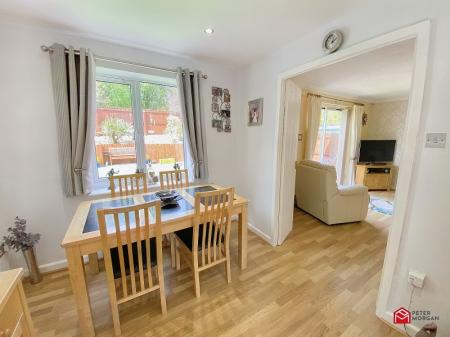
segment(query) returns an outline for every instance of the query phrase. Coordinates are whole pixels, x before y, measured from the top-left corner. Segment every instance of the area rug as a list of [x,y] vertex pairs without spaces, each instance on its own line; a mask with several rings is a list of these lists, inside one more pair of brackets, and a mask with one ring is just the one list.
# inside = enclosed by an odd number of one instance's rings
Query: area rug
[[392,215],[393,213],[394,203],[392,202],[378,197],[370,196],[369,208],[374,211],[384,214],[388,215]]

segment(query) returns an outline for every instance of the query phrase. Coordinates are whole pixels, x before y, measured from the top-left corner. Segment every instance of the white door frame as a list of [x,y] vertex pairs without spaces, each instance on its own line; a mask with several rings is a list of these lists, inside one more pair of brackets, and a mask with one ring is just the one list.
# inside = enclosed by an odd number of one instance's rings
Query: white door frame
[[297,159],[287,158],[289,154],[283,155],[283,141],[286,132],[283,128],[282,124],[284,109],[284,89],[286,80],[306,72],[327,66],[406,40],[415,39],[415,59],[406,120],[405,124],[404,143],[409,145],[403,151],[400,165],[401,169],[398,179],[396,193],[396,205],[393,217],[393,222],[389,233],[376,308],[376,315],[388,322],[392,322],[392,314],[387,307],[398,256],[399,249],[406,218],[410,206],[408,197],[415,168],[415,157],[420,148],[418,140],[423,128],[420,123],[421,119],[423,97],[426,78],[429,45],[430,21],[426,20],[368,40],[351,46],[332,54],[296,67],[278,75],[278,109],[276,117],[276,131],[277,143],[275,156],[277,159],[275,164],[274,225],[273,234],[274,242],[278,242],[280,211],[279,204],[275,201],[280,199],[284,191],[281,181],[285,174],[287,165],[291,165]]

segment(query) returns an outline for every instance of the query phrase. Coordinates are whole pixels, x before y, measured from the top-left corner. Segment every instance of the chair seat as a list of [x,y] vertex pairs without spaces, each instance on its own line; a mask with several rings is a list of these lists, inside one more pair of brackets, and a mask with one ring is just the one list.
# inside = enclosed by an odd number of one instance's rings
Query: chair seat
[[[113,270],[114,278],[116,279],[121,277],[120,262],[119,255],[119,251],[117,247],[110,249]],[[155,266],[157,261],[156,244],[156,239],[151,237],[150,242],[150,249],[151,267]],[[134,271],[139,273],[139,269],[138,262],[139,264],[138,256],[138,252],[137,241],[132,244],[132,250],[134,266]],[[130,273],[130,265],[128,255],[128,250],[127,245],[122,245],[126,274],[129,275]],[[146,269],[147,267],[147,258],[146,245],[145,241],[141,241],[142,257],[143,268]]]
[[[174,232],[174,233],[192,252],[193,236],[193,229],[192,227]],[[199,232],[198,245],[199,249],[201,249],[203,241],[203,228],[204,228],[203,224],[199,224]],[[207,238],[209,234],[209,230],[210,226],[207,226],[206,233],[206,238]],[[211,237],[211,243],[213,243],[214,239],[215,238]],[[222,235],[221,241],[223,242],[223,237]],[[212,236],[215,235],[213,231]]]

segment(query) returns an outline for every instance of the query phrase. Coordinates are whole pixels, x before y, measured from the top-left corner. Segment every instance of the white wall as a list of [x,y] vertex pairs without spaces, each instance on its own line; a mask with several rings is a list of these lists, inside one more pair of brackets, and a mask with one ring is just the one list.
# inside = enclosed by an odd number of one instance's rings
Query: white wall
[[368,121],[366,125],[362,127],[361,139],[378,140],[396,140],[396,146],[394,159],[393,163],[395,167],[391,187],[395,190],[397,180],[399,165],[403,147],[404,145],[402,141],[403,136],[408,105],[408,101],[402,100],[404,101],[397,101],[376,103],[367,105],[367,109]]
[[[243,113],[247,110],[247,101],[259,97],[264,97],[264,122],[262,127],[256,128],[244,127],[240,143],[241,154],[240,187],[244,194],[252,200],[249,213],[249,221],[268,236],[272,236],[274,219],[274,171],[276,136],[275,126],[277,105],[277,78],[280,73],[323,56],[320,42],[327,31],[337,28],[342,29],[345,35],[345,47],[428,18],[432,19],[430,54],[423,109],[422,142],[425,131],[449,132],[450,126],[448,79],[450,74],[448,33],[450,29],[450,2],[446,0],[425,1],[421,0],[380,0],[376,1],[363,1],[329,24],[276,51],[265,58],[243,69],[240,75]],[[448,172],[450,165],[449,145],[446,149],[421,149],[418,154],[413,180],[407,219],[388,310],[392,310],[408,304],[410,290],[407,283],[407,272],[410,267],[428,274],[424,290],[416,292],[412,309],[428,309],[440,315],[439,329],[442,336],[450,334],[450,270],[448,266],[450,229],[449,224],[450,210],[448,206],[450,183]]]
[[[240,133],[237,115],[239,101],[236,70],[226,65],[160,54],[97,41],[35,27],[3,22],[0,26],[0,45],[4,46],[1,53],[0,72],[0,171],[0,235],[4,234],[14,217],[18,215],[27,219],[30,231],[42,233],[42,238],[37,247],[38,262],[42,265],[50,264],[51,268],[55,262],[65,259],[64,251],[59,246],[72,216],[82,198],[67,199],[63,195],[61,184],[58,156],[55,116],[53,100],[49,55],[39,50],[42,44],[50,45],[55,42],[91,48],[95,54],[158,66],[173,68],[180,66],[199,69],[208,75],[208,79],[203,81],[203,99],[206,115],[206,133],[210,175],[210,181],[225,185],[236,185],[235,163],[233,152],[237,144],[236,135]],[[231,92],[232,116],[232,134],[220,133],[210,127],[211,85],[229,88]],[[9,254],[8,259],[12,267],[24,264],[21,255]],[[7,268],[6,262],[3,258],[0,268]]]

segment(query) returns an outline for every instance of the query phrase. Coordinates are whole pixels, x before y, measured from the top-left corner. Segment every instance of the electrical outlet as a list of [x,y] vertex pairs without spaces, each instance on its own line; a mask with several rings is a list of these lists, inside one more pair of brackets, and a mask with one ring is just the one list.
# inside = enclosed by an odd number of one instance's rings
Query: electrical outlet
[[426,278],[426,274],[410,270],[408,276],[408,283],[412,285],[417,288],[423,288],[425,279]]
[[446,133],[427,133],[426,136],[426,142],[425,147],[430,148],[445,148],[446,144]]

